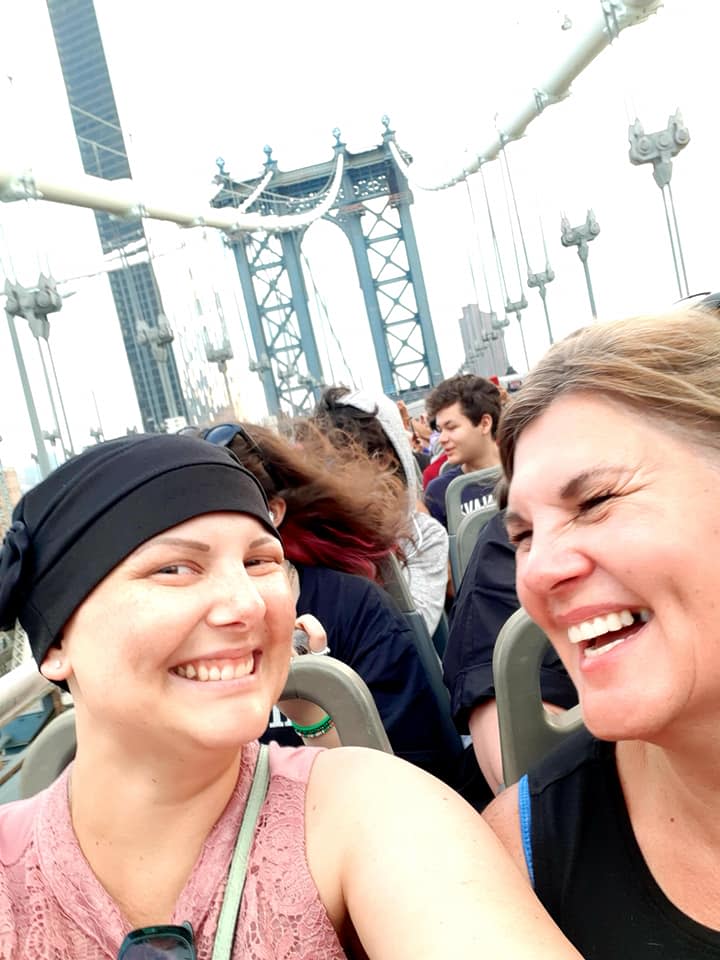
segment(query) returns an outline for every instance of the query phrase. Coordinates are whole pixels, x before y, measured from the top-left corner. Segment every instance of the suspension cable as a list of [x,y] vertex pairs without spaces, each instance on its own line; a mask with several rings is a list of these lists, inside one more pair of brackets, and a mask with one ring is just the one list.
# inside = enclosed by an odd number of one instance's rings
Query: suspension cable
[[675,231],[675,235],[677,240],[679,259],[685,286],[685,296],[689,296],[689,290],[685,262],[682,247],[681,239],[677,219],[671,184],[668,180],[667,188]]
[[[505,170],[501,163],[501,177],[503,185],[503,190],[510,230],[519,287],[520,297],[523,293],[523,282],[517,243],[512,212],[510,202],[507,180],[505,174]],[[504,154],[504,144],[501,152]]]
[[512,199],[524,256],[528,274],[532,273],[530,262],[522,224],[519,213],[519,209],[508,159],[506,145],[504,145],[502,152],[508,182]]
[[671,249],[675,273],[679,291],[681,298],[684,294],[680,276],[678,261],[672,229],[668,204],[668,198],[665,189],[661,187],[661,192]]
[[[464,183],[468,197],[480,263],[485,287],[488,304],[488,309],[491,314],[494,312],[485,262],[482,252],[478,220],[476,214],[475,207],[469,180],[465,179]],[[473,284],[475,288],[476,300],[479,302],[477,287],[475,280],[475,275],[472,266],[472,260],[470,260],[470,265],[473,278]]]
[[509,302],[508,292],[502,262],[499,251],[499,246],[495,230],[486,182],[485,180],[483,167],[481,166],[480,171],[490,228],[493,244],[494,253],[503,297],[505,303]]
[[[350,366],[345,355],[342,345],[330,320],[329,313],[326,302],[319,290],[311,267],[309,261],[303,252],[302,258],[308,272],[316,300],[320,307],[326,322],[326,326],[329,330],[335,342],[341,357],[343,365],[354,389],[358,389]],[[334,374],[330,352],[326,348],[331,375],[334,383],[337,382]]]

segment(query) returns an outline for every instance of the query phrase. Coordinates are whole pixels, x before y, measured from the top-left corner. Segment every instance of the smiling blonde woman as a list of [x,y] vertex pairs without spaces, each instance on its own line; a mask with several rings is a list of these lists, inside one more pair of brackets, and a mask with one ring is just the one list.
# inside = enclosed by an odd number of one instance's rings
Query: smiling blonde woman
[[541,902],[582,953],[592,959],[720,958],[720,750],[717,733],[720,722],[720,322],[713,310],[687,309],[676,314],[594,325],[554,346],[528,377],[500,423],[499,446],[510,488],[506,523],[516,550],[518,596],[529,614],[546,631],[576,686],[588,731],[573,737],[488,808],[487,818],[532,879]]

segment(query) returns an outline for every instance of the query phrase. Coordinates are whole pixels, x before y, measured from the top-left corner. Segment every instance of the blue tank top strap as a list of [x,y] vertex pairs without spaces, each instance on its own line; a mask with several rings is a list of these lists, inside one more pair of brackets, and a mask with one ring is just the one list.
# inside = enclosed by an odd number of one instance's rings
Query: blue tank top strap
[[534,888],[535,884],[531,839],[531,809],[528,777],[526,773],[518,783],[518,807],[523,851],[529,878]]

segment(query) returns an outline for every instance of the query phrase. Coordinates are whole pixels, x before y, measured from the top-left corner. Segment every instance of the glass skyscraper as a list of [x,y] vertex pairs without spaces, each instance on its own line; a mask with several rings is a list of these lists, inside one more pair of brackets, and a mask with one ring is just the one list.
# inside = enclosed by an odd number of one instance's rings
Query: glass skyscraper
[[[93,0],[47,0],[48,8],[84,169],[87,174],[111,180],[132,177],[94,7]],[[104,254],[119,252],[121,265],[126,254],[146,256],[149,261],[126,264],[108,274],[145,431],[160,430],[167,417],[188,416],[171,346],[161,352],[168,358],[164,370],[148,344],[139,342],[138,323],[157,329],[159,316],[164,313],[141,219],[118,219],[97,211],[95,216]]]

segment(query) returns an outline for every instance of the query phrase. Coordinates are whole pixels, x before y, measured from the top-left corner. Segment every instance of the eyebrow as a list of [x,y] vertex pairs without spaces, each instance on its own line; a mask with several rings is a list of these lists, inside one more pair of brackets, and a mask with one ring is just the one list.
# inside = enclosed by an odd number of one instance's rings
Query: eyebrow
[[202,542],[179,537],[168,536],[162,537],[155,538],[140,545],[137,549],[138,553],[159,544],[174,545],[199,551],[210,552],[210,546]]
[[[616,481],[629,473],[628,468],[623,465],[605,465],[581,471],[564,484],[559,491],[559,498],[564,501],[576,499],[589,488],[601,481],[611,479]],[[525,525],[527,522],[521,514],[511,510],[505,510],[505,524],[507,528],[513,525]]]
[[628,473],[627,467],[619,465],[605,465],[582,471],[568,481],[561,489],[559,495],[562,500],[574,499],[589,486],[591,486],[601,480],[613,479],[617,480],[624,474]]
[[279,547],[280,544],[276,537],[272,536],[268,534],[255,539],[248,546],[249,550],[250,549],[270,543],[270,544],[277,543]]

